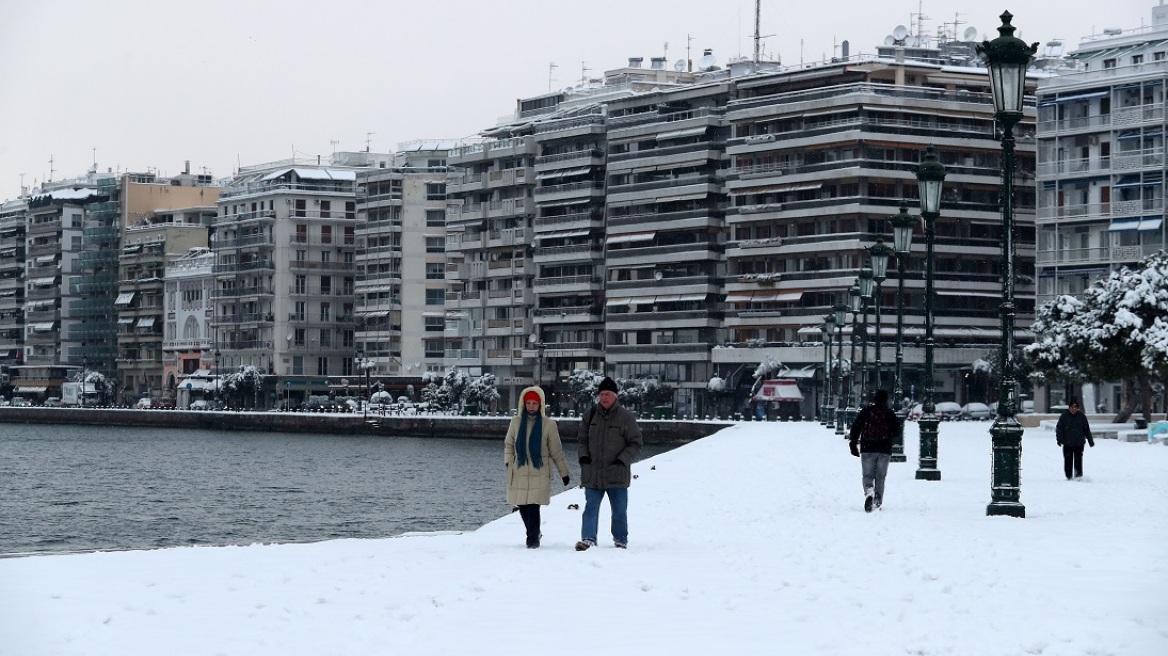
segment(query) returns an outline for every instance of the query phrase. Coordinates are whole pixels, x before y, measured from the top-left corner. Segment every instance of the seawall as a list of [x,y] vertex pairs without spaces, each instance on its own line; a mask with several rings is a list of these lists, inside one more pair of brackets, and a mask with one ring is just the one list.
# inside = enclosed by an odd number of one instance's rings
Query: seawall
[[[169,428],[335,434],[339,435],[402,436],[502,440],[510,420],[506,417],[460,417],[436,415],[385,416],[348,414],[262,412],[230,412],[80,408],[0,407],[0,423],[143,427],[163,429]],[[702,438],[729,426],[733,422],[656,420],[638,421],[646,444],[682,444]],[[580,418],[556,418],[561,436],[565,441],[575,441]]]

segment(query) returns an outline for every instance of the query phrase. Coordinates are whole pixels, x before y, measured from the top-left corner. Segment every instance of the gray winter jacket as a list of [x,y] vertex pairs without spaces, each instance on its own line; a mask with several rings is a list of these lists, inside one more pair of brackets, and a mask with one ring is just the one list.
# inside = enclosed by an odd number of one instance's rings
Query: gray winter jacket
[[578,436],[578,452],[581,462],[581,480],[584,487],[599,489],[615,487],[629,487],[631,483],[631,465],[639,455],[643,443],[641,433],[633,414],[615,402],[608,412],[597,405],[585,413],[581,420]]

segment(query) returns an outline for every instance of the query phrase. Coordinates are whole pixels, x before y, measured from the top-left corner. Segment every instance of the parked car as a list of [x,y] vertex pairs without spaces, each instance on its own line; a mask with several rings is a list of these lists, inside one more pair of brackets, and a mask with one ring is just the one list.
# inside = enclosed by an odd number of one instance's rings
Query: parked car
[[302,409],[313,412],[338,412],[342,410],[342,406],[327,396],[321,395],[314,395],[309,397]]
[[947,421],[955,421],[962,419],[962,407],[958,404],[954,402],[941,402],[935,404],[936,413],[940,419]]
[[984,420],[993,419],[997,412],[985,403],[972,402],[964,405],[961,409],[961,418],[967,420]]
[[11,400],[10,405],[14,407],[31,407],[32,405],[31,401],[26,398],[22,397],[13,397]]
[[200,399],[192,402],[188,408],[189,410],[198,411],[205,411],[218,410],[222,409],[222,406],[214,400],[208,400]]
[[46,407],[62,407],[62,403],[60,397],[47,397],[43,405]]

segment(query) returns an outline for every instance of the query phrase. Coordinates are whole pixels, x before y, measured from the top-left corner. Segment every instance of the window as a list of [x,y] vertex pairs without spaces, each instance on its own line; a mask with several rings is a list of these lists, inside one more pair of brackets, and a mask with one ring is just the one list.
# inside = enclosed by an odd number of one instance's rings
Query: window
[[356,241],[355,236],[355,226],[345,226],[343,229],[343,244],[348,245],[354,245]]
[[[294,217],[306,217],[306,200],[302,199],[296,199],[294,202]],[[301,226],[297,226],[297,232],[299,236]]]
[[[326,200],[322,200],[320,203],[320,214],[321,218],[331,218],[331,201]],[[331,227],[325,226],[328,227],[331,231]]]
[[355,253],[352,251],[347,251],[343,253],[343,262],[347,264],[351,264],[355,262]]
[[331,320],[331,304],[326,302],[322,302],[320,306],[320,321],[326,322]]
[[342,293],[347,296],[354,294],[354,288],[355,282],[354,278],[346,277],[343,281]]
[[444,349],[444,345],[442,341],[429,341],[425,343],[425,358],[441,358],[445,356]]
[[320,252],[321,258],[320,262],[331,262],[331,251],[325,250]]
[[1143,63],[1144,57],[1141,53],[1136,55],[1132,55],[1131,59],[1132,65],[1137,65]]
[[354,331],[350,329],[342,331],[342,347],[347,348],[352,348],[354,345]]
[[295,226],[296,233],[294,240],[295,243],[308,243],[307,232],[307,225],[303,224],[299,224]]
[[426,200],[433,201],[441,201],[446,199],[446,183],[426,183]]
[[442,289],[426,289],[426,296],[425,305],[444,305],[445,299],[445,291]]
[[426,263],[426,279],[435,280],[440,280],[445,278],[445,263]]
[[332,295],[332,281],[331,276],[320,276],[320,293],[323,295]]
[[425,332],[442,332],[445,328],[445,317],[425,317]]
[[1104,69],[1112,69],[1116,68],[1117,62],[1118,61],[1114,58],[1110,59],[1104,59],[1103,64]]
[[332,329],[323,328],[319,330],[319,344],[322,348],[327,347],[331,348],[332,344]]
[[304,367],[303,356],[293,356],[292,363],[292,375],[304,375]]
[[1166,52],[1164,51],[1153,52],[1153,61],[1164,61],[1166,57]]
[[445,210],[426,210],[426,227],[444,227],[445,223]]
[[306,329],[302,328],[296,328],[294,331],[294,346],[304,346],[306,341]]
[[302,262],[306,261],[307,257],[307,251],[302,249],[295,250],[295,260],[298,262]]
[[296,274],[294,277],[294,294],[303,294],[307,293],[307,279],[306,275],[300,274]]
[[432,237],[428,236],[426,239],[426,253],[445,253],[444,237]]
[[323,356],[317,358],[317,375],[324,376],[328,376],[328,358]]
[[[332,244],[332,226],[327,225],[323,225],[321,228],[321,244]],[[322,207],[324,204],[322,202]]]

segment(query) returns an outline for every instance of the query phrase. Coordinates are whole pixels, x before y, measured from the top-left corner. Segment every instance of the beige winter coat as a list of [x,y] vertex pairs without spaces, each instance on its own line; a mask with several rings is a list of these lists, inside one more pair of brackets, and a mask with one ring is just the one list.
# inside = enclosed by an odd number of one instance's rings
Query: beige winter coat
[[[505,437],[505,465],[507,473],[507,501],[513,505],[539,504],[549,505],[553,470],[551,465],[553,461],[561,478],[570,475],[564,456],[556,422],[547,416],[543,392],[537,387],[528,387],[521,392],[517,415],[512,418]],[[527,434],[532,432],[531,422],[542,421],[542,435],[541,450],[542,467],[535,469],[529,456],[523,466],[518,466],[516,452],[516,441],[521,420],[529,422]],[[521,399],[530,391],[535,391],[541,398],[539,414],[535,417],[529,417]]]

